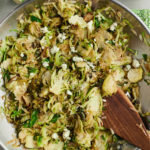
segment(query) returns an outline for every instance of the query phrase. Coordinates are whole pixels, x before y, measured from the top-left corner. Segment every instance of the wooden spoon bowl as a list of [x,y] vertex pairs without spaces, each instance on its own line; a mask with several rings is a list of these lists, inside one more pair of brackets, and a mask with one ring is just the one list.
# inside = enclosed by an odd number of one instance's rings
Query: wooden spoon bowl
[[111,129],[118,135],[132,144],[144,150],[150,150],[150,136],[140,116],[134,106],[125,94],[121,89],[118,89],[117,93],[111,96],[105,98],[106,100],[105,108],[104,113],[103,122],[105,127]]

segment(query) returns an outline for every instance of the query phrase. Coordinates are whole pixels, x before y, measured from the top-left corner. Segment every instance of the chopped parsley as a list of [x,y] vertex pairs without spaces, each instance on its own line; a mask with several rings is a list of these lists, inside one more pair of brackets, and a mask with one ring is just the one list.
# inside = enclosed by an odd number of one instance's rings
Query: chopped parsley
[[96,28],[99,28],[100,26],[100,22],[97,17],[96,19],[95,17],[94,21]]
[[9,82],[10,78],[10,72],[9,71],[4,69],[3,72],[3,78],[5,82],[6,78]]
[[134,54],[137,54],[137,50],[135,50],[130,48],[126,49]]
[[148,56],[146,55],[148,54],[142,54],[144,61],[147,61]]
[[38,119],[38,115],[39,111],[38,110],[34,110],[31,115],[31,119],[27,121],[24,125],[24,127],[29,128],[27,127],[32,128],[34,124],[35,124]]
[[33,22],[37,22],[41,23],[42,21],[42,20],[34,16],[31,16],[31,21]]
[[19,117],[22,113],[22,110],[14,110],[11,115],[11,118],[15,118]]
[[105,135],[103,135],[100,137],[104,140],[102,141],[106,141],[106,139]]
[[28,68],[28,72],[29,74],[33,73],[37,73],[37,69],[32,67],[26,67]]
[[55,123],[56,123],[59,118],[60,118],[60,114],[55,114],[51,120],[50,122]]

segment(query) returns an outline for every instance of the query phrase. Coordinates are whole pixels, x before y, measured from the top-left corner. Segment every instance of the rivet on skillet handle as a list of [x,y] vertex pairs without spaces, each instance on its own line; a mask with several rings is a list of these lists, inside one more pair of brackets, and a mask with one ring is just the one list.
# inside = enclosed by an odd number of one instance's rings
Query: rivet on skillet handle
[[128,98],[121,89],[118,89],[117,93],[111,96],[105,97],[106,101],[104,113],[103,122],[105,127],[111,129],[118,135],[132,144],[136,146],[137,146],[143,150],[150,150],[150,136],[147,130],[146,129],[144,124],[140,116],[133,105]]

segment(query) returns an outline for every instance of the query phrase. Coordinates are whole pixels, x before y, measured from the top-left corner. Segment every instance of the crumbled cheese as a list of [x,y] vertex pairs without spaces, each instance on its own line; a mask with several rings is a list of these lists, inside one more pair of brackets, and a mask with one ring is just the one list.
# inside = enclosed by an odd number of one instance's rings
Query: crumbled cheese
[[103,99],[103,102],[106,102],[106,99]]
[[75,62],[79,62],[83,61],[83,58],[76,56],[74,57],[73,58],[74,63]]
[[93,44],[91,44],[89,45],[93,48],[94,47]]
[[105,19],[104,16],[100,13],[95,17],[99,20],[97,21],[102,21],[100,20]]
[[46,46],[47,44],[46,38],[44,37],[43,37],[40,42],[42,46]]
[[126,42],[129,40],[125,39],[122,41],[126,43]]
[[53,38],[52,34],[50,37],[49,35],[49,39],[52,39]]
[[24,53],[21,53],[20,56],[23,57],[24,57]]
[[52,138],[56,140],[57,138],[58,140],[58,134],[57,133],[53,133],[52,136]]
[[72,93],[70,90],[69,90],[67,90],[67,95],[70,95],[71,97]]
[[42,46],[42,50],[43,49],[46,47]]
[[119,145],[117,145],[117,150],[120,150],[121,148],[121,146]]
[[96,67],[92,64],[94,63],[89,62],[86,63],[93,69]]
[[115,134],[114,130],[110,128],[111,133],[114,134]]
[[96,41],[96,39],[94,38],[95,43]]
[[87,23],[87,27],[90,33],[92,33],[94,29],[94,24],[92,19],[91,21]]
[[84,19],[81,17],[77,15],[73,15],[75,16],[71,16],[70,20],[69,18],[69,23],[73,25],[78,25],[82,28],[85,28],[87,25]]
[[66,70],[67,68],[67,64],[62,64],[61,66],[63,70]]
[[44,34],[45,33],[49,32],[48,28],[46,26],[43,28],[41,28],[41,30]]
[[127,86],[126,82],[125,84],[124,82],[124,86]]
[[110,26],[110,30],[113,31],[115,30],[118,24],[116,22],[114,23]]
[[58,35],[58,39],[60,43],[64,43],[62,42],[67,38],[65,33],[61,33]]
[[136,68],[140,67],[140,64],[138,60],[134,59],[132,65],[134,65],[132,66]]
[[70,130],[66,129],[64,129],[63,135],[63,139],[68,140],[72,139],[68,136],[70,136]]
[[35,76],[35,73],[30,73],[30,76],[31,78]]
[[81,90],[83,90],[87,87],[87,83],[86,82],[81,85]]
[[129,92],[126,92],[126,96],[130,98],[131,98],[131,96]]
[[128,71],[131,69],[131,65],[126,65],[126,66],[125,70]]
[[101,58],[102,54],[97,54],[96,57],[97,60]]
[[76,48],[72,46],[71,48],[70,46],[71,52],[75,53],[78,52],[74,49]]
[[105,43],[109,43],[111,41],[107,40],[106,39]]
[[86,4],[86,8],[90,7],[88,6],[90,5]]
[[89,62],[85,59],[82,60],[87,63],[88,66],[86,67],[90,66],[88,67],[91,67],[93,70],[95,67],[92,62]]
[[59,49],[56,45],[52,47],[54,48],[51,49],[51,54],[54,54],[58,52],[59,50]]
[[29,35],[28,38],[28,39],[30,42],[33,41],[34,38],[33,37]]
[[49,66],[49,62],[45,61],[43,63],[43,67],[48,67]]

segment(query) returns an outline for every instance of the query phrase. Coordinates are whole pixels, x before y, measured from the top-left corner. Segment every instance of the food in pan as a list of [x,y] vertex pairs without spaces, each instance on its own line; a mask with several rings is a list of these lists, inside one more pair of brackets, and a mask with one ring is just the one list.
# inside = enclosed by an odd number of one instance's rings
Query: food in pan
[[22,14],[17,18],[18,22],[16,36],[9,36],[4,40],[0,40],[0,57],[1,67],[4,83],[6,93],[5,98],[5,114],[9,122],[13,124],[16,129],[17,137],[22,145],[28,148],[51,150],[103,150],[110,149],[115,143],[119,143],[120,139],[111,131],[104,128],[102,120],[102,115],[105,103],[105,97],[114,94],[117,90],[118,86],[127,94],[138,110],[139,107],[136,101],[139,95],[139,88],[138,83],[142,78],[143,74],[143,70],[139,61],[135,57],[136,51],[131,49],[128,45],[130,37],[124,30],[127,26],[130,30],[132,26],[127,19],[123,18],[120,12],[109,7],[93,10],[91,1],[87,1],[82,4],[76,1],[62,0],[58,0],[55,2],[46,2],[40,6],[35,6],[35,9],[28,15]]

